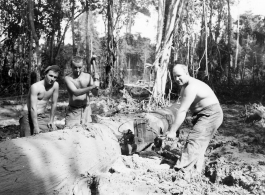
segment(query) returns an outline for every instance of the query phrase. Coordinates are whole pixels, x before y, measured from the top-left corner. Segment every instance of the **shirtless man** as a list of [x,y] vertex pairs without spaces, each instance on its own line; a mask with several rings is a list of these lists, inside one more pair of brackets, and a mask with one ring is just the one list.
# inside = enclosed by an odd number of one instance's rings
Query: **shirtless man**
[[[32,135],[37,134],[43,132],[47,132],[52,130],[56,130],[56,127],[54,123],[54,119],[57,102],[58,98],[59,90],[59,84],[55,81],[58,77],[60,69],[58,65],[53,65],[46,68],[45,73],[45,78],[38,82],[31,85],[27,98],[27,103],[23,110],[27,112],[19,119],[20,125],[20,136],[23,137]],[[46,114],[46,109],[48,102],[51,97],[51,108],[50,115]]]
[[65,82],[69,96],[69,104],[67,109],[65,122],[66,126],[71,128],[72,127],[76,125],[79,125],[92,122],[91,115],[92,113],[89,100],[89,94],[90,90],[94,95],[94,89],[98,88],[94,84],[93,79],[91,75],[82,71],[83,69],[83,59],[77,56],[72,59],[71,63],[72,73],[64,78]]
[[181,86],[180,99],[180,108],[176,112],[176,116],[174,121],[170,129],[167,133],[167,140],[174,140],[176,136],[176,133],[183,122],[186,116],[188,110],[190,110],[193,115],[193,121],[192,119],[193,127],[190,131],[188,137],[180,158],[177,162],[175,166],[176,169],[183,169],[184,171],[191,170],[195,166],[199,174],[202,171],[204,162],[204,155],[210,141],[216,131],[222,123],[223,119],[223,113],[218,100],[216,96],[212,90],[208,85],[201,81],[197,79],[190,77],[187,67],[184,65],[178,64],[173,67],[173,74],[175,81],[176,79],[177,84]]

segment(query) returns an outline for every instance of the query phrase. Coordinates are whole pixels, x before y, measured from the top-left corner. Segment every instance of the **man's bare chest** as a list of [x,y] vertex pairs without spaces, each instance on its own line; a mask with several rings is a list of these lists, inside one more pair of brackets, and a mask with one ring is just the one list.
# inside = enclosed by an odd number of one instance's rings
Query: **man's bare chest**
[[78,88],[84,88],[88,86],[89,86],[89,80],[84,78],[78,79],[80,78],[76,79],[72,79],[73,84],[77,87],[76,88],[80,89]]
[[50,88],[52,89],[46,90],[44,89],[40,90],[37,96],[38,98],[38,100],[47,100],[52,96],[54,89],[55,88]]

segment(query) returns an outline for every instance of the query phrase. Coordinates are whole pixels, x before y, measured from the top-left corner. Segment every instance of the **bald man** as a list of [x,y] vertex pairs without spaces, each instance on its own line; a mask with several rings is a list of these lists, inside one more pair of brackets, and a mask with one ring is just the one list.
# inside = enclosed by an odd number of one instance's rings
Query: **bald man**
[[192,119],[193,127],[190,131],[188,137],[180,158],[177,162],[175,166],[176,169],[181,169],[185,171],[195,169],[199,174],[202,171],[204,162],[204,155],[209,143],[213,136],[216,131],[222,123],[223,119],[223,113],[218,100],[216,96],[210,87],[205,83],[197,79],[190,76],[188,72],[187,66],[180,64],[176,64],[173,69],[173,75],[175,80],[180,87],[181,85],[181,90],[179,99],[180,101],[180,108],[176,112],[176,117],[171,127],[167,133],[167,140],[174,140],[176,136],[176,133],[181,125],[185,119],[185,118],[189,109],[193,115],[193,121]]
[[94,85],[94,82],[92,77],[90,74],[83,72],[83,59],[78,56],[74,56],[71,62],[72,73],[64,78],[66,86],[69,96],[69,104],[66,113],[65,123],[67,127],[71,127],[92,122],[91,113],[92,115],[89,98],[89,94],[90,90],[95,96],[95,90],[98,86]]

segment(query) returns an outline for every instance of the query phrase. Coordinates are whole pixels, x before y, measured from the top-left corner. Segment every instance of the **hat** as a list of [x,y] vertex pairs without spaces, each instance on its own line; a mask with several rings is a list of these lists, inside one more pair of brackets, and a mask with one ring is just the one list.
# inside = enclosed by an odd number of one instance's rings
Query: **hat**
[[60,67],[57,65],[50,65],[52,66],[48,66],[45,70],[44,72],[46,75],[49,70],[53,70],[55,72],[60,72]]

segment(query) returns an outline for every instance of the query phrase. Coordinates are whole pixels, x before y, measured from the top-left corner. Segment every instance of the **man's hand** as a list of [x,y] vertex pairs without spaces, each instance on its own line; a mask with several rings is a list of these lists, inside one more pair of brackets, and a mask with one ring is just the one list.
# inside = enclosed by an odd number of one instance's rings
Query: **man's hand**
[[176,132],[172,131],[174,132],[170,131],[168,131],[166,134],[166,140],[170,141],[174,141],[176,138]]
[[53,123],[55,122],[49,122],[47,125],[49,129],[49,131],[53,131],[57,130],[57,128],[55,124]]
[[95,85],[91,85],[90,87],[91,91],[92,89],[99,88]]
[[95,84],[90,87],[92,87],[91,91],[94,96],[98,96],[98,86],[96,86]]

